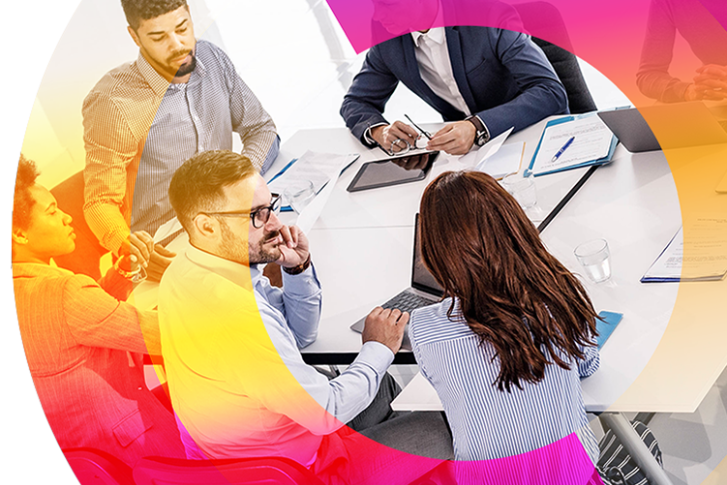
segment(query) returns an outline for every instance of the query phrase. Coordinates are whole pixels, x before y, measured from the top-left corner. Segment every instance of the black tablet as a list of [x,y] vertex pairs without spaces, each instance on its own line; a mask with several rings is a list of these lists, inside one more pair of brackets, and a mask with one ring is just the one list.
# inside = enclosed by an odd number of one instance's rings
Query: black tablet
[[[426,151],[418,153],[414,152],[405,156],[396,156],[385,159],[368,162],[363,165],[348,186],[347,191],[353,192],[413,182],[425,179],[427,174],[431,168],[433,163],[439,155],[439,151]],[[416,156],[422,154],[429,154],[429,158],[425,167],[416,169],[408,169],[404,168],[405,159],[411,156]]]

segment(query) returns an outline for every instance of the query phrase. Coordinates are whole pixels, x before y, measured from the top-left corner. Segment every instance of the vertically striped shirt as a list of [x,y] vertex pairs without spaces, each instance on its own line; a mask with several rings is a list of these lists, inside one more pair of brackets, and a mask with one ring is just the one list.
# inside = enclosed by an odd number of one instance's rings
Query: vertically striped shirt
[[488,343],[481,345],[479,338],[467,325],[456,306],[451,319],[446,315],[452,300],[448,298],[439,303],[416,310],[412,314],[409,332],[415,356],[421,372],[431,383],[440,397],[453,434],[455,460],[488,460],[518,455],[546,447],[574,433],[578,436],[593,463],[598,459],[598,447],[586,416],[580,388],[580,377],[590,376],[599,366],[599,353],[596,347],[585,347],[586,358],[566,370],[554,364],[546,366],[544,379],[536,384],[521,381],[522,390],[514,386],[510,393],[498,390],[495,384],[501,368],[494,347]]
[[172,175],[185,160],[202,151],[232,148],[232,131],[238,132],[244,145],[242,153],[250,158],[255,166],[264,170],[273,162],[278,153],[279,141],[273,121],[252,92],[237,74],[233,64],[221,49],[206,41],[198,41],[196,45],[196,68],[186,83],[171,84],[158,73],[141,54],[135,62],[121,66],[107,73],[88,94],[83,104],[84,134],[86,153],[84,213],[89,226],[105,248],[116,252],[130,231],[145,230],[153,234],[159,226],[174,217],[167,192]]

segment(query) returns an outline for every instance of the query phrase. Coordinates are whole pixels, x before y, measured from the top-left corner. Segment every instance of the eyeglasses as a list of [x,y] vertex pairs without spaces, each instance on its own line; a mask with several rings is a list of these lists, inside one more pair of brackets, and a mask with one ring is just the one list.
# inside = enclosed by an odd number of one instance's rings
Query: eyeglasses
[[202,214],[209,216],[238,217],[250,217],[253,227],[260,228],[264,226],[269,220],[271,213],[279,214],[281,207],[281,197],[277,194],[272,194],[273,196],[270,205],[249,212],[247,211],[236,211],[214,212],[199,212]]

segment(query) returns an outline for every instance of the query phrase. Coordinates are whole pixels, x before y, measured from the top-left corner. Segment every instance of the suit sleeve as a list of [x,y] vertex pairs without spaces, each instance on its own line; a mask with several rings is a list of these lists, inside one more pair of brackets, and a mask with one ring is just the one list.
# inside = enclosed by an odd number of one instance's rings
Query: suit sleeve
[[399,82],[396,76],[386,67],[385,63],[381,57],[378,49],[374,46],[367,54],[361,70],[354,78],[341,106],[340,113],[353,135],[365,145],[370,147],[374,146],[363,135],[369,127],[387,122],[383,115],[385,105],[395,90]]
[[107,293],[95,282],[90,278],[82,275],[76,275],[68,279],[64,287],[63,304],[64,317],[71,334],[78,344],[93,347],[109,348],[147,354],[161,355],[161,348],[157,312],[141,312],[128,303],[118,301]]
[[534,44],[527,35],[513,31],[494,29],[487,29],[496,54],[503,66],[508,70],[521,93],[506,103],[476,113],[487,127],[492,137],[497,136],[511,127],[515,127],[515,132],[523,129],[551,115],[568,113],[568,104],[566,91],[541,49]]

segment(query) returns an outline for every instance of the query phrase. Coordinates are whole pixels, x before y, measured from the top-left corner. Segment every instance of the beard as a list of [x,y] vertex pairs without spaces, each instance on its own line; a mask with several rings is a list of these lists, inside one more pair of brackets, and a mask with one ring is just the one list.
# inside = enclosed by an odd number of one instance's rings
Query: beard
[[175,52],[167,58],[166,62],[166,66],[170,66],[173,60],[178,58],[186,54],[190,55],[191,60],[187,63],[183,64],[174,72],[171,67],[167,67],[166,70],[176,78],[182,77],[187,75],[194,71],[196,67],[196,58],[194,49],[190,51],[184,50]]
[[281,232],[275,231],[264,233],[263,237],[256,243],[252,245],[242,243],[225,222],[221,220],[221,227],[222,245],[219,256],[232,261],[242,264],[258,264],[274,262],[280,258],[281,252],[277,246],[271,247],[265,247],[265,243],[277,237]]
[[191,58],[190,62],[181,65],[177,71],[174,77],[182,77],[187,75],[194,71],[196,67],[196,57],[193,52],[190,52]]

